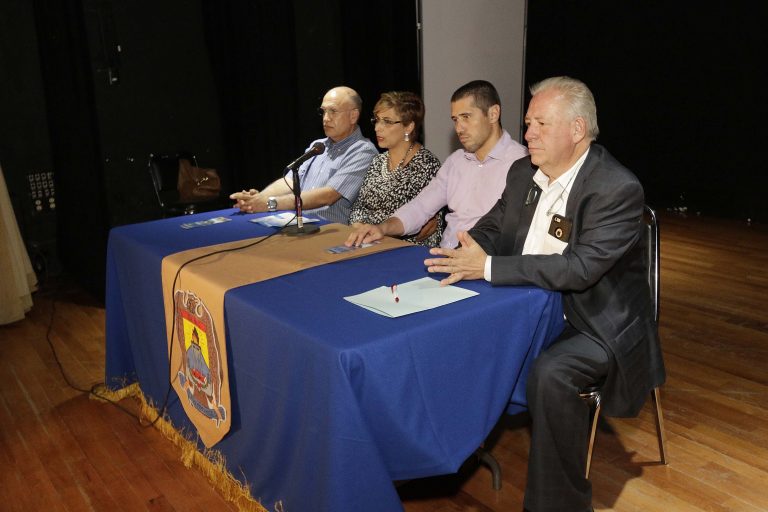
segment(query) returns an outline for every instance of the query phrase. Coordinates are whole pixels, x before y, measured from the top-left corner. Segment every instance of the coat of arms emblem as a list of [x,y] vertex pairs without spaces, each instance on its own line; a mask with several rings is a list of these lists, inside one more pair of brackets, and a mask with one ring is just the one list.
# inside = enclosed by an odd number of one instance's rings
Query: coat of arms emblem
[[186,405],[190,405],[205,418],[212,420],[217,428],[227,417],[227,409],[222,403],[222,384],[225,380],[226,368],[222,358],[224,352],[221,347],[210,312],[201,299],[192,292],[180,290],[174,294],[175,322],[175,337],[179,354],[172,358],[173,368],[177,368],[178,385],[174,386],[191,420],[200,429],[199,419],[194,417]]

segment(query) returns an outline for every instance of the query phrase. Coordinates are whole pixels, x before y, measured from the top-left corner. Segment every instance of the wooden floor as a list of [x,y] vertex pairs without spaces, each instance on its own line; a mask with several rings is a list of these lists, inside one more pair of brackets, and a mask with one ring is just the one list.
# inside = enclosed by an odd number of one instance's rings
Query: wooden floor
[[[768,511],[768,317],[765,304],[768,297],[768,229],[740,222],[662,215],[662,269],[661,336],[669,378],[662,390],[670,464],[659,466],[653,419],[649,404],[637,419],[607,420],[598,433],[592,472],[595,510],[638,511]],[[62,278],[56,284],[35,294],[35,306],[26,319],[0,329],[0,511],[149,511],[236,510],[217,495],[199,471],[182,466],[177,449],[154,429],[141,426],[133,416],[111,405],[93,401],[66,385],[45,337],[53,314],[51,338],[67,375],[76,387],[87,389],[104,378],[104,309]],[[407,512],[492,511],[521,511],[529,435],[525,417],[514,417],[501,423],[493,453],[503,466],[503,490],[492,491],[489,471],[469,461],[458,475],[412,481],[398,488]],[[138,409],[129,398],[119,403],[131,413]]]

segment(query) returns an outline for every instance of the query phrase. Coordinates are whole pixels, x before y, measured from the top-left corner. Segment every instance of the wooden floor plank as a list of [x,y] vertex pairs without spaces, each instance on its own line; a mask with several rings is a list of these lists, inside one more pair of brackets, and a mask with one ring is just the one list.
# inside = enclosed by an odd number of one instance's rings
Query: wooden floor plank
[[[708,511],[764,512],[768,508],[768,396],[768,319],[764,305],[768,280],[768,228],[729,221],[661,214],[662,241],[661,334],[668,379],[662,391],[670,465],[659,466],[654,419],[649,403],[635,419],[609,419],[602,424],[596,443],[591,477],[595,509],[625,512]],[[104,308],[62,276],[56,287],[34,294],[35,307],[23,321],[0,327],[0,372],[5,378],[0,389],[0,466],[11,470],[0,471],[0,512],[62,510],[69,512],[236,510],[219,496],[200,472],[182,466],[179,450],[153,428],[142,427],[136,418],[108,404],[91,400],[65,384],[46,337],[52,310],[56,310],[50,339],[72,383],[85,389],[104,378]],[[410,481],[398,487],[406,512],[465,512],[522,511],[530,433],[525,415],[502,419],[491,450],[503,468],[503,489],[492,490],[489,470],[469,460],[458,474]],[[127,398],[119,404],[135,415],[139,411],[135,401]]]

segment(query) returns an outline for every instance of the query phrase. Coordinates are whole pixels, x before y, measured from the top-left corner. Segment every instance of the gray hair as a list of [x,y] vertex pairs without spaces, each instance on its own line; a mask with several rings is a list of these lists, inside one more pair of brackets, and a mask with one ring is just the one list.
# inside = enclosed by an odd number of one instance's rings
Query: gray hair
[[362,99],[356,91],[352,90],[349,91],[351,91],[348,98],[353,104],[355,109],[362,111],[362,106],[363,104]]
[[594,96],[588,87],[582,81],[566,76],[546,78],[545,79],[531,86],[530,89],[531,94],[534,95],[547,90],[554,89],[560,92],[568,105],[568,110],[572,120],[578,117],[584,118],[586,125],[586,135],[592,140],[596,140],[599,134]]

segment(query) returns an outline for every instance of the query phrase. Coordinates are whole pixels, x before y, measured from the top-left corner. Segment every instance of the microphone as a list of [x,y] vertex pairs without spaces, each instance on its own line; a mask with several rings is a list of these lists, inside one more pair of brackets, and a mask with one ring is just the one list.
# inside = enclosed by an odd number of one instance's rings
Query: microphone
[[325,149],[325,145],[321,142],[316,142],[308,151],[289,164],[286,169],[291,170],[293,179],[292,187],[295,198],[296,216],[296,224],[283,227],[282,232],[288,235],[300,235],[311,234],[319,231],[319,227],[314,225],[303,226],[302,211],[301,186],[298,169],[302,163],[315,156],[324,153]]
[[297,158],[286,166],[286,169],[291,169],[296,170],[302,164],[307,160],[312,157],[324,153],[325,149],[325,145],[321,142],[316,142],[307,152]]
[[525,202],[525,206],[529,206],[537,201],[539,193],[541,192],[541,188],[540,188],[534,183],[528,191]]

